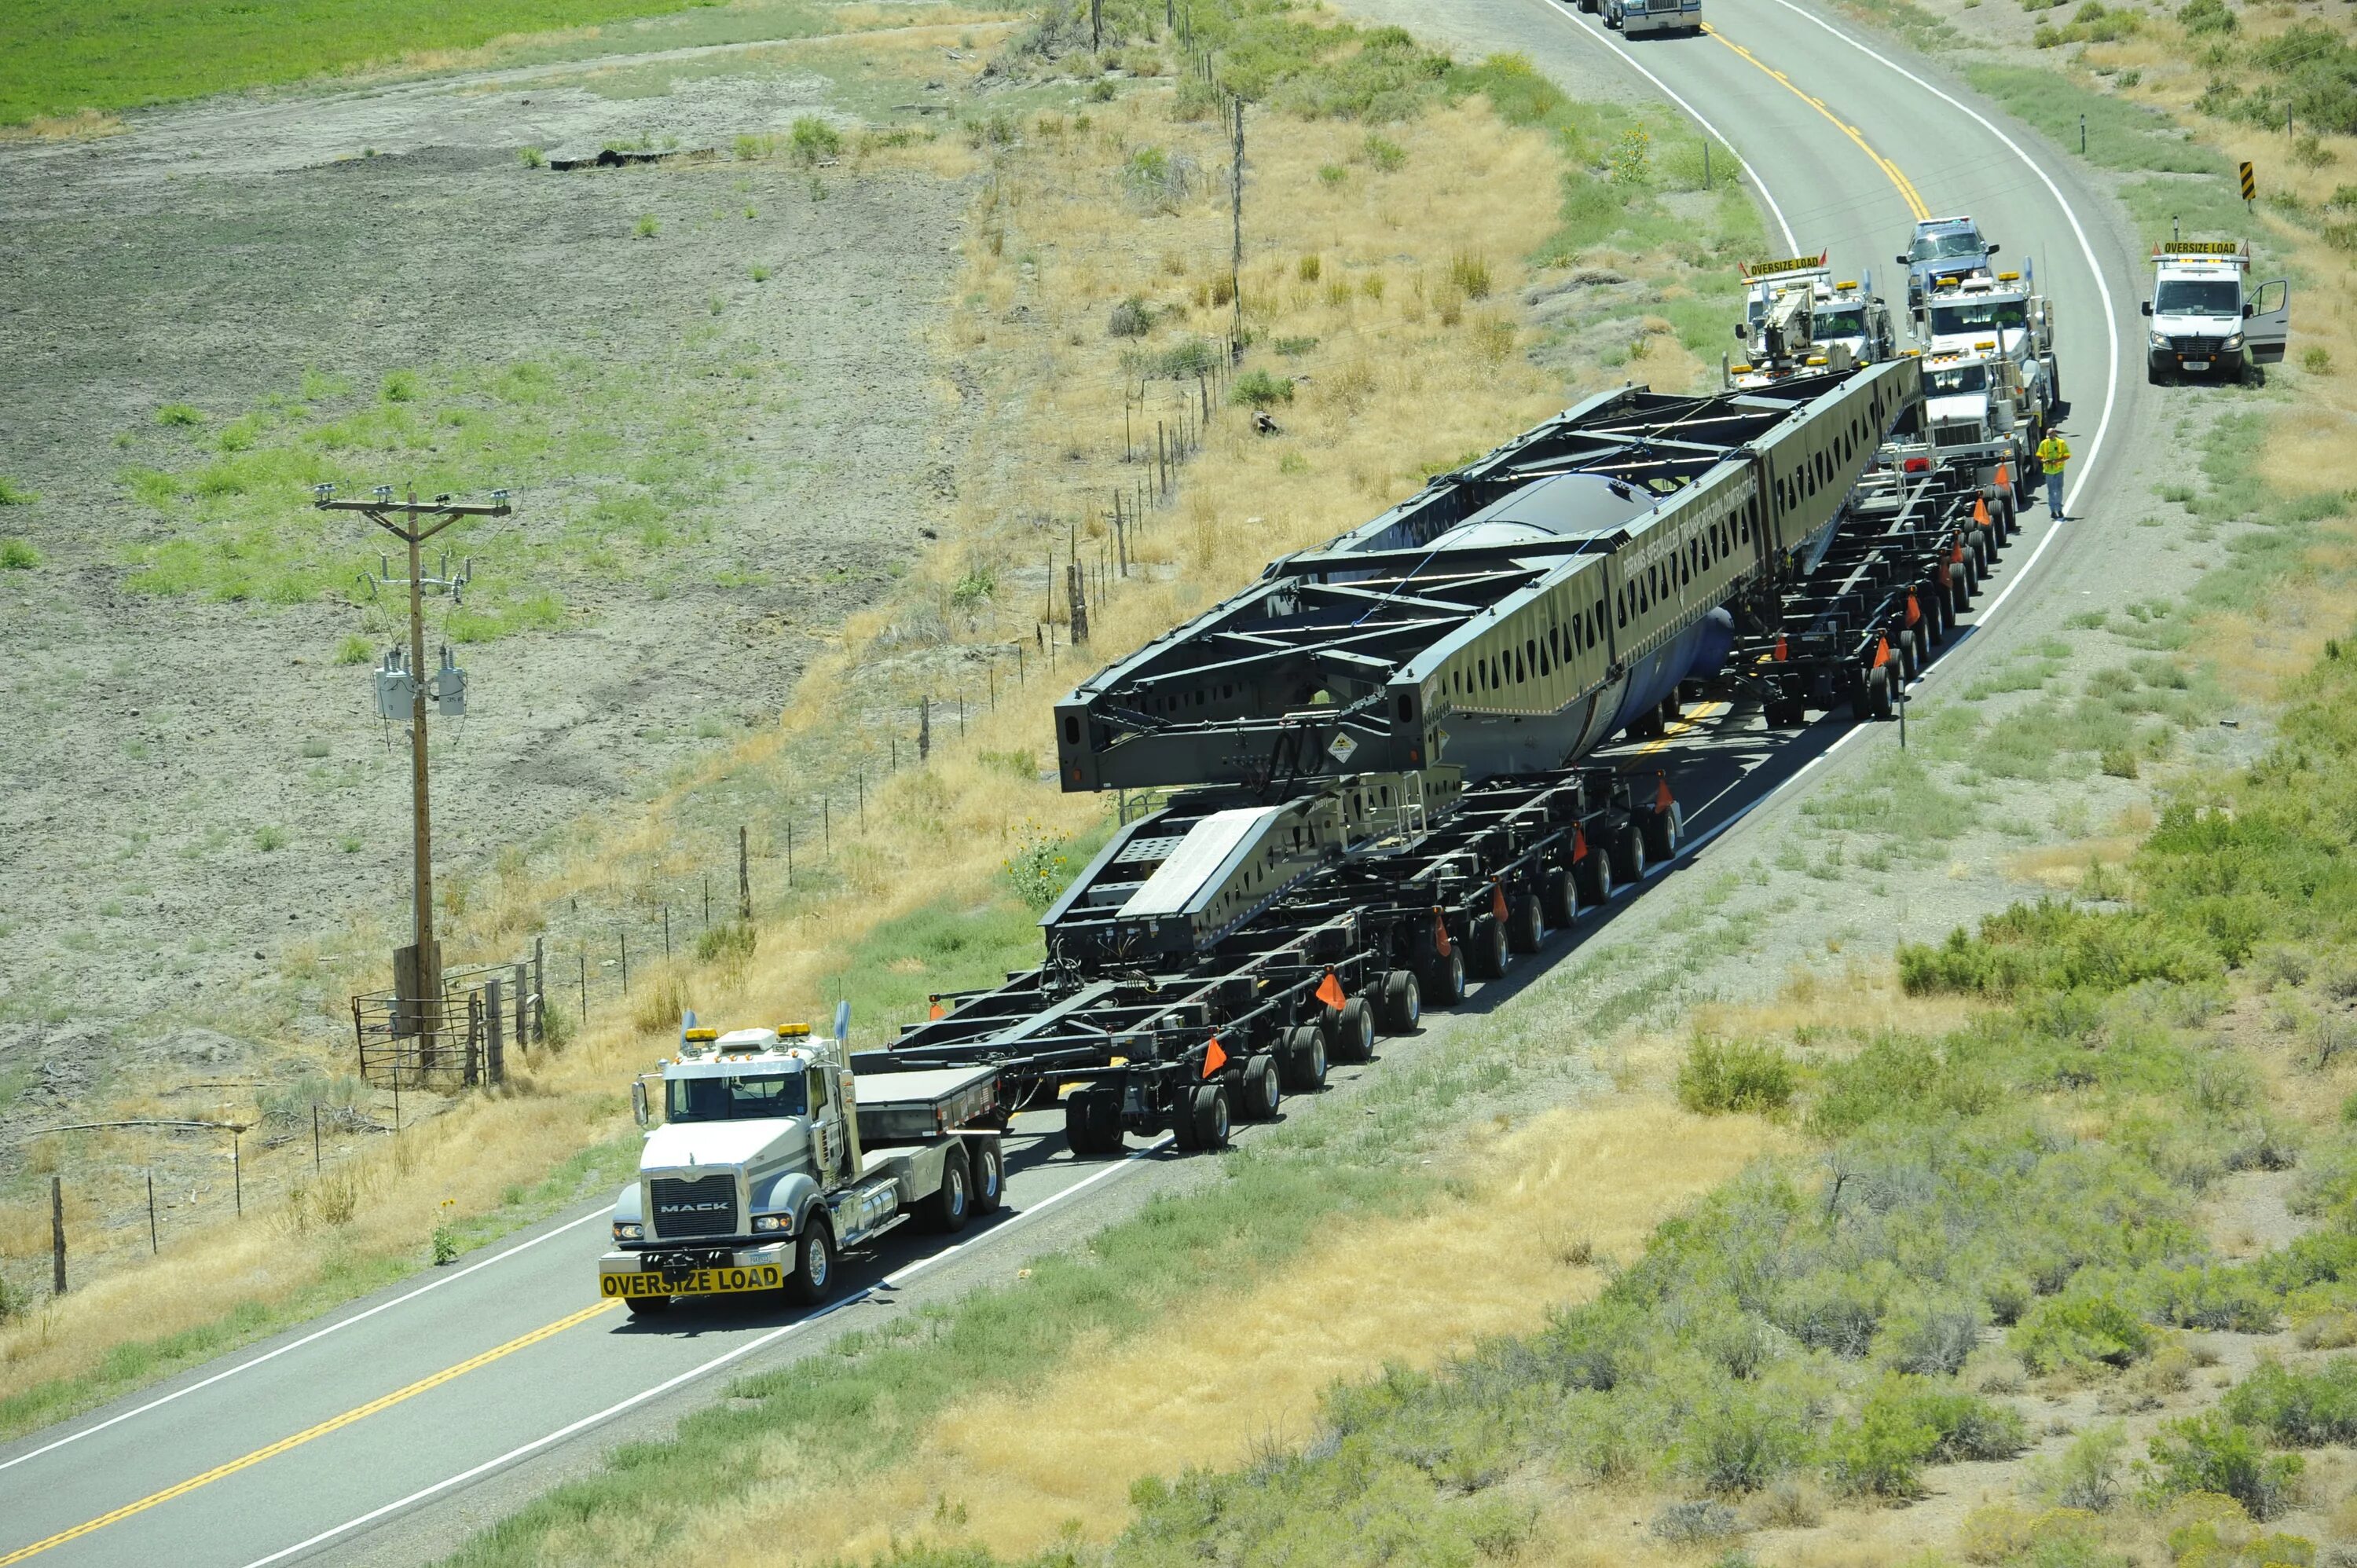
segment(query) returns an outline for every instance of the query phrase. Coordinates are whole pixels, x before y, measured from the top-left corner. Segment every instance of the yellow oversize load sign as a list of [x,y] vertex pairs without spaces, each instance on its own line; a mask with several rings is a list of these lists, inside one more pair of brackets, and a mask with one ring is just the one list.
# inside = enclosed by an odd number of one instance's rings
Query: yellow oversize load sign
[[741,1293],[783,1288],[782,1266],[772,1263],[741,1267],[709,1268],[667,1276],[660,1271],[645,1271],[634,1273],[601,1273],[601,1294],[624,1298]]
[[1823,267],[1826,262],[1825,254],[1741,263],[1738,270],[1744,275],[1754,278],[1801,270]]

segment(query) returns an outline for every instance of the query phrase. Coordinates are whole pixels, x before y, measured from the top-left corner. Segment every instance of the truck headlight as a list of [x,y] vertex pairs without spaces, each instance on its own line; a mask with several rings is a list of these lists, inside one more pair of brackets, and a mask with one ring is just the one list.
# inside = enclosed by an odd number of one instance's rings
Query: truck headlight
[[2241,349],[2244,345],[2244,334],[2237,332],[2227,336],[2222,346],[2223,351],[2231,352]]
[[787,1214],[756,1216],[753,1220],[753,1231],[758,1232],[781,1232],[791,1230],[791,1216]]
[[2166,349],[2169,346],[2169,341],[2166,336],[2157,331],[2148,332],[2148,347],[2157,349]]
[[642,1239],[643,1230],[641,1224],[631,1222],[615,1222],[612,1226],[613,1239],[618,1241],[635,1241]]

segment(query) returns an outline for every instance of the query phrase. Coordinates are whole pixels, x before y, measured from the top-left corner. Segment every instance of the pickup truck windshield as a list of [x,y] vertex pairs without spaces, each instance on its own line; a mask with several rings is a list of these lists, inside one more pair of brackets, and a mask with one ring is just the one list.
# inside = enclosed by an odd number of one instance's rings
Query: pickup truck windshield
[[1932,331],[1937,337],[2007,329],[2019,329],[2026,325],[2025,303],[2017,299],[1997,301],[1968,301],[1947,305],[1936,305],[1931,309]]
[[1813,324],[1813,337],[1817,339],[1833,339],[1865,337],[1866,331],[1863,308],[1855,308],[1817,311],[1814,315]]
[[1927,396],[1940,396],[1985,392],[1987,388],[1987,373],[1986,365],[1973,364],[1930,371],[1925,377]]
[[1915,239],[1910,254],[1911,261],[1921,262],[1978,255],[1983,252],[1983,243],[1976,232],[1965,231],[1921,236]]
[[2155,307],[2156,314],[2239,317],[2241,306],[2239,284],[2230,279],[2187,279],[2163,281],[2158,286]]
[[708,1122],[738,1119],[783,1118],[805,1114],[807,1109],[805,1076],[800,1072],[735,1077],[704,1077],[670,1079],[667,1084],[667,1118],[671,1122]]

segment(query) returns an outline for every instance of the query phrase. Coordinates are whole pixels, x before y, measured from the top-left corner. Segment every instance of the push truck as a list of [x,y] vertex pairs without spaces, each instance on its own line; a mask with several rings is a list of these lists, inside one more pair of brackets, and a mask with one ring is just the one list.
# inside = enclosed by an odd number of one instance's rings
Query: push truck
[[999,1141],[1007,1122],[996,1066],[852,1074],[839,1040],[813,1037],[807,1024],[774,1028],[684,1028],[679,1056],[633,1085],[634,1109],[647,1132],[636,1180],[619,1193],[612,1216],[612,1248],[599,1261],[600,1292],[640,1316],[664,1312],[681,1298],[770,1292],[803,1305],[828,1295],[842,1251],[871,1240],[911,1218],[935,1231],[954,1231],[1002,1203],[1004,1170]]
[[2148,318],[2147,381],[2157,385],[2172,375],[2188,374],[2254,380],[2264,379],[2264,366],[2283,360],[2288,338],[2288,282],[2280,278],[2252,286],[2247,280],[2252,259],[2246,243],[2174,241],[2155,247],[2155,296],[2142,305],[2143,314]]

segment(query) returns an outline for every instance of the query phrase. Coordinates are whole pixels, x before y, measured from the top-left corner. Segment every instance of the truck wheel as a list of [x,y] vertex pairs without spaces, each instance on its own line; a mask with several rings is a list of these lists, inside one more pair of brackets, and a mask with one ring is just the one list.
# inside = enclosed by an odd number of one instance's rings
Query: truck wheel
[[806,1306],[818,1305],[825,1299],[832,1287],[834,1273],[835,1248],[830,1223],[823,1217],[814,1219],[797,1241],[794,1268],[786,1282],[785,1292],[792,1302]]
[[626,1308],[632,1317],[640,1317],[659,1316],[669,1312],[673,1305],[673,1298],[665,1296],[626,1297]]
[[1853,703],[1854,715],[1860,721],[1870,722],[1889,719],[1891,714],[1889,666],[1886,664],[1865,671],[1860,678]]
[[1472,977],[1489,981],[1503,977],[1510,961],[1505,924],[1493,914],[1486,913],[1474,918],[1465,945],[1468,950],[1467,968]]
[[1507,930],[1509,947],[1515,953],[1523,955],[1535,954],[1543,944],[1546,925],[1541,902],[1537,895],[1526,892],[1517,897],[1511,905]]
[[1195,1086],[1191,1098],[1192,1147],[1215,1151],[1227,1145],[1231,1128],[1230,1109],[1226,1085],[1212,1083]]
[[1328,1061],[1324,1032],[1317,1024],[1306,1024],[1294,1027],[1287,1035],[1282,1064],[1281,1082],[1285,1091],[1298,1094],[1322,1090],[1327,1074]]
[[1243,1114],[1247,1120],[1263,1121],[1273,1119],[1276,1114],[1283,1096],[1275,1058],[1266,1052],[1251,1056],[1245,1063],[1242,1079],[1240,1101]]
[[1656,811],[1648,813],[1639,821],[1645,852],[1650,864],[1665,865],[1674,858],[1677,848],[1683,838],[1683,808],[1674,800],[1666,811]]
[[953,1233],[963,1229],[972,1214],[972,1180],[969,1164],[963,1147],[952,1145],[944,1153],[940,1187],[927,1201],[926,1218],[929,1229],[940,1233]]
[[1114,1093],[1099,1087],[1076,1090],[1066,1100],[1066,1129],[1068,1144],[1075,1155],[1090,1156],[1119,1153],[1122,1146],[1119,1101]]
[[1432,959],[1420,979],[1420,986],[1424,998],[1436,1007],[1453,1007],[1464,1000],[1466,990],[1466,972],[1462,946],[1453,946],[1448,954]]
[[1577,912],[1577,902],[1569,868],[1555,865],[1544,872],[1540,879],[1539,894],[1542,914],[1546,924],[1559,929],[1567,928],[1575,922]]
[[1952,615],[1960,614],[1969,610],[1973,597],[1968,574],[1963,563],[1951,562],[1948,585],[1944,590]]
[[1377,1019],[1386,1034],[1405,1035],[1415,1029],[1420,1021],[1421,1003],[1421,987],[1415,972],[1404,968],[1391,971],[1385,976],[1378,993]]
[[1612,876],[1616,885],[1634,886],[1645,876],[1648,863],[1642,832],[1632,818],[1613,834],[1609,851]]
[[1332,1060],[1350,1062],[1366,1061],[1372,1054],[1376,1033],[1372,1010],[1365,995],[1351,997],[1334,1016],[1329,1055]]
[[997,1211],[1004,1203],[1004,1163],[1001,1146],[997,1138],[978,1140],[971,1145],[973,1168],[972,1206],[974,1215],[987,1215]]
[[1900,631],[1893,641],[1893,662],[1898,671],[1899,682],[1903,685],[1915,680],[1921,672],[1917,637],[1911,628]]
[[1598,845],[1591,843],[1587,854],[1573,865],[1573,879],[1582,905],[1592,908],[1607,905],[1613,895],[1616,883],[1609,855]]

